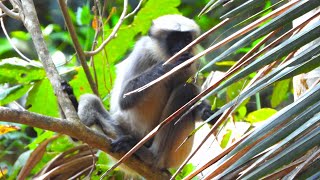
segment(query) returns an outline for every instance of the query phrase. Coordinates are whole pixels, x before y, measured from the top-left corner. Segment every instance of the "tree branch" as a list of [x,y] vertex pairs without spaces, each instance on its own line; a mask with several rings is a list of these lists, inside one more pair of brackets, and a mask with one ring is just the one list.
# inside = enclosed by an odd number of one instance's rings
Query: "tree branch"
[[[121,153],[113,153],[110,151],[111,147],[110,145],[111,141],[108,137],[102,134],[98,133],[83,125],[75,122],[70,121],[66,121],[63,119],[54,118],[26,111],[16,110],[4,107],[0,107],[0,121],[3,121],[19,123],[60,133],[65,134],[78,139],[86,143],[92,147],[97,148],[104,151],[115,158],[119,159],[125,154]],[[141,161],[133,157],[129,158],[125,164],[130,168],[138,173],[147,179],[170,179],[167,175],[158,170],[151,169],[150,167]]]
[[70,34],[71,38],[73,42],[74,47],[78,55],[80,61],[85,73],[91,88],[94,94],[96,94],[98,97],[99,95],[96,84],[95,83],[90,72],[89,68],[87,64],[85,55],[82,49],[76,34],[76,32],[72,23],[71,18],[68,12],[67,6],[66,5],[65,0],[58,0],[60,8],[62,12],[67,28]]
[[22,21],[23,21],[24,25],[30,34],[32,38],[35,48],[40,59],[46,72],[46,74],[52,86],[53,86],[54,92],[57,97],[58,101],[62,108],[62,110],[66,116],[67,120],[72,120],[80,125],[80,121],[74,108],[68,96],[62,89],[61,84],[62,80],[52,60],[42,34],[34,5],[32,0],[21,0],[22,5],[21,7],[22,12],[20,13]]

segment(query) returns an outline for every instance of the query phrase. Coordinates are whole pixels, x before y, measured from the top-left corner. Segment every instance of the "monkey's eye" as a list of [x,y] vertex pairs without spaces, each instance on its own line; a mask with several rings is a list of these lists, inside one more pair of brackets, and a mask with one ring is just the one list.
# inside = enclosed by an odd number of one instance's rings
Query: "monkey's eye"
[[189,35],[185,37],[186,42],[189,43],[193,40],[192,39],[191,35]]

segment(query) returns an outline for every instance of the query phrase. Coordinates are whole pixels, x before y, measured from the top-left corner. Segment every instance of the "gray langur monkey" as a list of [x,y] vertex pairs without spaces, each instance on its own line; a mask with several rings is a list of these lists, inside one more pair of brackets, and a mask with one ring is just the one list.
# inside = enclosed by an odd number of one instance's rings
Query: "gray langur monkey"
[[[199,35],[200,30],[197,24],[192,20],[180,15],[165,15],[154,20],[147,36],[142,37],[136,44],[132,52],[127,58],[117,65],[117,77],[111,95],[111,103],[110,113],[105,110],[99,98],[91,94],[81,95],[78,107],[78,114],[82,122],[88,126],[96,124],[101,127],[103,132],[114,139],[112,146],[114,151],[127,151],[160,123],[182,106],[200,93],[198,87],[193,83],[187,83],[188,78],[192,76],[196,72],[197,64],[194,63],[178,71],[173,75],[150,87],[140,92],[129,95],[124,98],[124,94],[143,86],[163,75],[181,63],[190,58],[194,55],[193,48],[183,54],[175,62],[163,65],[164,62],[191,42]],[[198,108],[183,116],[178,124],[171,123],[162,129],[153,139],[153,140],[143,147],[144,150],[140,159],[157,168],[164,169],[174,167],[178,167],[183,162],[190,152],[193,144],[193,138],[191,138],[180,147],[179,147],[183,141],[191,132],[195,127],[195,120],[200,118],[205,119],[213,113],[209,104],[202,103]]]

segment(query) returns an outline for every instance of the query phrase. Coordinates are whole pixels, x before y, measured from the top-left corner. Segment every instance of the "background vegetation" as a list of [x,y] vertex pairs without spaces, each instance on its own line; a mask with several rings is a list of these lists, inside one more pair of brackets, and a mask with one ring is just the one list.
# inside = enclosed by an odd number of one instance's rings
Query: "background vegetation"
[[[75,30],[97,90],[88,82],[79,51],[74,50],[74,42],[66,28],[63,16],[57,1],[36,1],[35,5],[46,45],[60,76],[71,84],[77,97],[85,93],[98,92],[107,110],[109,106],[109,96],[115,76],[115,65],[123,59],[132,48],[139,37],[146,34],[153,19],[166,14],[182,14],[195,20],[200,25],[203,34],[214,27],[213,32],[203,37],[199,48],[199,54],[181,67],[193,61],[201,61],[202,65],[196,76],[203,85],[203,93],[184,107],[190,108],[195,103],[208,98],[214,110],[217,106],[221,110],[207,120],[209,121],[219,114],[224,113],[213,127],[201,123],[194,133],[200,135],[189,161],[198,148],[209,137],[205,146],[198,153],[200,161],[194,159],[185,166],[171,171],[176,179],[199,177],[232,179],[240,177],[244,179],[271,178],[319,177],[319,150],[320,134],[319,123],[320,95],[319,72],[315,71],[315,79],[310,86],[304,78],[303,87],[310,90],[305,93],[293,87],[293,76],[308,72],[320,66],[319,55],[319,34],[320,30],[319,15],[319,0],[291,1],[255,0],[247,1],[239,0],[233,1],[221,0],[213,1],[147,0],[142,2],[131,0],[128,5],[127,15],[138,7],[134,15],[123,17],[124,1],[75,1],[68,4],[68,12]],[[44,128],[34,128],[19,120],[17,124],[0,121],[0,177],[12,179],[37,176],[43,178],[48,177],[63,178],[70,177],[75,178],[90,175],[92,179],[99,179],[104,172],[111,168],[112,172],[108,174],[108,178],[123,179],[126,175],[114,166],[115,161],[105,153],[73,140],[68,136],[49,131]],[[60,117],[55,87],[40,62],[37,51],[34,47],[31,33],[26,30],[22,21],[1,14],[0,59],[0,105],[12,109],[24,110],[56,118]],[[93,56],[89,52],[99,47],[112,36],[103,49]],[[13,122],[18,120],[7,119],[4,113],[0,114],[0,120]],[[9,2],[3,2],[9,8],[13,8]],[[115,35],[113,29],[121,25]],[[180,110],[176,115],[186,110]],[[35,123],[34,127],[41,127]],[[311,15],[305,16],[309,11]],[[304,46],[303,50],[297,50]]]

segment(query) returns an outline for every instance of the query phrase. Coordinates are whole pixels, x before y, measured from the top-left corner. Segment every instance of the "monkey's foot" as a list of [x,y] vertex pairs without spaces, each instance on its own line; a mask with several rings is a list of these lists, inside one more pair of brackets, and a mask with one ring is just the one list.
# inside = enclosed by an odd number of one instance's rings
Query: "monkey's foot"
[[69,83],[68,82],[63,80],[61,83],[62,89],[64,91],[69,95],[73,95],[73,90]]
[[133,137],[129,135],[124,135],[117,139],[113,141],[112,140],[111,147],[111,151],[114,152],[128,152],[133,146],[137,144],[137,140]]
[[62,89],[63,91],[67,93],[68,96],[76,110],[77,112],[78,110],[78,102],[74,94],[73,89],[68,82],[63,80],[61,83]]

